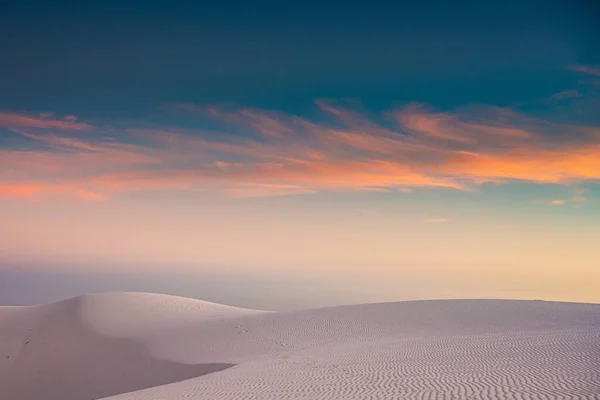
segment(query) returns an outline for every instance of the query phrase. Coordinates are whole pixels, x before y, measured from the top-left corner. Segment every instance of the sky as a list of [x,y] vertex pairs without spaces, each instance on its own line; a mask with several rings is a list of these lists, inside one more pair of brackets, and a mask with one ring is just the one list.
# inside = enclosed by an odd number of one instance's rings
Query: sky
[[326,2],[100,2],[24,1],[6,5],[0,15],[0,192],[0,304],[35,304],[91,292],[133,290],[175,294],[251,308],[288,309],[366,302],[445,298],[505,298],[600,302],[600,66],[600,7],[592,1],[532,2],[427,1],[345,4]]

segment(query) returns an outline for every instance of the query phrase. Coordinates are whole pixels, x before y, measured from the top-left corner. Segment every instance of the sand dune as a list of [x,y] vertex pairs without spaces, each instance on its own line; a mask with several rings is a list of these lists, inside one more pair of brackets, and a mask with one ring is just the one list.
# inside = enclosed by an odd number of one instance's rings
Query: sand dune
[[0,307],[0,399],[90,400],[114,395],[111,400],[236,399],[565,399],[600,399],[600,305],[533,301],[487,300],[444,300],[358,305],[279,313],[248,310],[172,296],[135,293],[113,293],[85,296],[50,305],[33,307]]
[[85,296],[49,305],[34,307],[0,307],[0,399],[29,400],[96,399],[199,376],[231,367],[228,363],[201,363],[189,365],[154,359],[142,342],[130,339],[112,337],[105,335],[118,328],[128,330],[129,334],[135,333],[135,329],[145,329],[175,327],[186,312],[197,320],[209,319],[232,311],[233,315],[240,315],[235,309],[194,300],[142,294],[120,294]]

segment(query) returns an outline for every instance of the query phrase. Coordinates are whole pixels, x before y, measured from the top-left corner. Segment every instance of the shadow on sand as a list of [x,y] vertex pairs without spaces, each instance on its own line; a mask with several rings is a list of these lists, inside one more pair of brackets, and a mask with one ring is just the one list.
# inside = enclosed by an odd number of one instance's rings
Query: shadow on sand
[[0,387],[3,394],[10,394],[6,399],[33,400],[92,400],[180,381],[224,370],[236,364],[217,363],[189,365],[154,359],[143,344],[132,340],[108,338],[86,328],[78,318],[76,298],[67,301],[51,305],[44,313],[43,318],[34,318],[26,327],[22,336],[22,343],[17,356],[0,360]]

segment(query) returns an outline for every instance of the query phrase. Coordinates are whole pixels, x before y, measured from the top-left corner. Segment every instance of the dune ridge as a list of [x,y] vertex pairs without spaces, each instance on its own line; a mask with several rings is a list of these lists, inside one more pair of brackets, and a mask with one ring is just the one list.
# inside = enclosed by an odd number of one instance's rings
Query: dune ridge
[[[426,399],[600,399],[600,305],[593,304],[506,300],[438,300],[354,305],[288,312],[267,312],[237,308],[173,296],[136,293],[111,293],[85,296],[49,305],[30,307],[0,307],[0,392],[13,394],[10,398],[65,400],[108,398],[113,400],[232,399],[383,399],[403,398]],[[107,393],[84,391],[83,382],[89,387],[101,386]]]

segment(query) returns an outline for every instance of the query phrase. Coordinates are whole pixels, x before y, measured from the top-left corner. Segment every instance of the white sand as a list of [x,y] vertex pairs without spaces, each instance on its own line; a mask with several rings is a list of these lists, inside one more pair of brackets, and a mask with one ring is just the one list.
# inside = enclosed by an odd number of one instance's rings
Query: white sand
[[172,296],[132,293],[115,293],[85,296],[46,306],[30,307],[0,307],[0,399],[91,400],[116,394],[111,400],[243,399],[600,399],[600,305],[533,301],[483,300],[450,300],[357,305],[291,312],[272,313],[241,309]]

